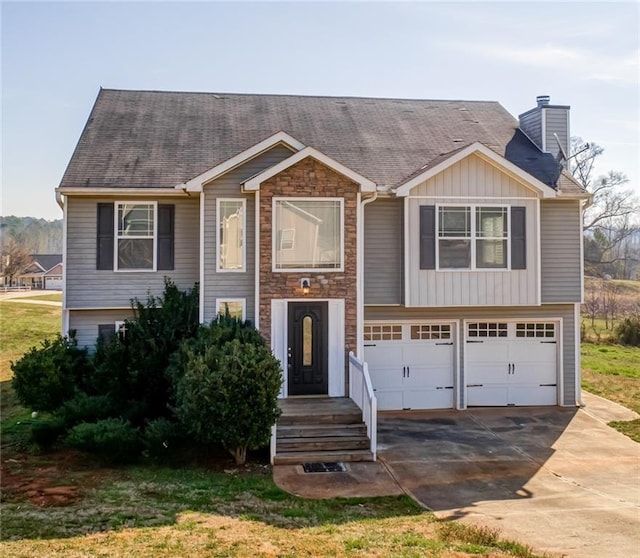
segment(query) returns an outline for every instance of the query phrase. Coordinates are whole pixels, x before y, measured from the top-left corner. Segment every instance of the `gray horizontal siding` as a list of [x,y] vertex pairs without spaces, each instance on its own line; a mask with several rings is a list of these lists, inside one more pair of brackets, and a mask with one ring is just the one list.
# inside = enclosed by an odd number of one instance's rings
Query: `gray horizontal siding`
[[542,115],[540,109],[536,109],[520,116],[520,129],[542,150]]
[[558,139],[567,155],[569,152],[569,125],[568,120],[569,114],[569,110],[565,108],[557,108],[552,107],[544,109],[546,144],[546,151],[556,156],[559,152],[558,143],[553,135],[558,134]]
[[[278,146],[257,157],[210,183],[204,186],[204,274],[202,294],[204,307],[204,322],[208,324],[215,316],[216,298],[246,298],[246,318],[255,322],[255,198],[254,194],[242,194],[241,183],[249,178],[291,156],[293,152],[282,146]],[[246,229],[245,233],[246,251],[246,264],[244,272],[216,272],[216,260],[217,254],[216,239],[217,205],[215,201],[219,198],[231,198],[246,199]]]
[[116,272],[109,270],[96,270],[96,247],[97,203],[121,201],[121,198],[84,198],[68,197],[67,202],[66,303],[66,308],[129,308],[131,298],[145,299],[149,292],[157,296],[162,293],[165,275],[170,277],[180,289],[192,288],[199,279],[199,199],[195,197],[184,199],[162,198],[161,203],[175,204],[175,251],[174,270],[153,272]]
[[132,318],[132,312],[129,310],[122,310],[78,310],[69,312],[69,330],[75,330],[78,343],[80,347],[94,348],[96,343],[99,331],[99,325],[108,324],[113,324],[115,329],[115,322]]
[[365,304],[403,304],[404,271],[403,216],[403,199],[391,199],[380,199],[368,204],[364,208],[364,298]]
[[[378,320],[457,320],[459,332],[463,332],[463,320],[472,319],[518,319],[529,320],[559,318],[563,319],[562,344],[562,372],[564,392],[561,396],[564,405],[572,406],[576,404],[575,391],[576,371],[575,348],[575,332],[574,305],[544,305],[540,307],[473,307],[451,308],[411,308],[387,306],[365,306],[364,317],[365,321]],[[465,381],[464,370],[464,347],[460,342],[459,353],[461,368],[461,381],[463,385]]]
[[582,287],[581,246],[582,239],[580,202],[575,200],[557,201],[541,201],[541,271],[542,303],[561,302],[580,302],[582,298]]

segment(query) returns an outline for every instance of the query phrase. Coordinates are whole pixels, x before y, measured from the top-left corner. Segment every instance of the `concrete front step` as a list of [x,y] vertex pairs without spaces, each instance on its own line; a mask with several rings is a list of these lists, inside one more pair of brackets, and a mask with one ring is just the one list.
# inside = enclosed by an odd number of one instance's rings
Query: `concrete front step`
[[312,437],[282,438],[278,437],[276,445],[278,452],[304,452],[327,451],[368,449],[370,445],[369,439],[365,436],[325,436],[321,437]]
[[370,450],[356,450],[346,451],[334,450],[336,451],[304,452],[277,452],[274,458],[274,464],[279,465],[286,465],[300,464],[314,462],[348,462],[373,461],[373,456]]
[[366,426],[363,422],[347,424],[313,425],[300,425],[286,426],[278,422],[277,431],[277,435],[278,439],[305,437],[311,438],[329,436],[337,437],[338,436],[366,436],[367,432]]

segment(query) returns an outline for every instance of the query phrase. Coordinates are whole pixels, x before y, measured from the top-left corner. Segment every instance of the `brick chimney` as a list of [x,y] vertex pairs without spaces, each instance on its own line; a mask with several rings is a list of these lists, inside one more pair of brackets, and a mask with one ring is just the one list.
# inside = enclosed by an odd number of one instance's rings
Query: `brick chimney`
[[543,152],[550,153],[567,168],[567,163],[560,151],[568,156],[570,147],[570,133],[569,120],[570,106],[564,105],[552,105],[549,95],[540,95],[536,97],[536,105],[537,106],[519,115],[520,128]]

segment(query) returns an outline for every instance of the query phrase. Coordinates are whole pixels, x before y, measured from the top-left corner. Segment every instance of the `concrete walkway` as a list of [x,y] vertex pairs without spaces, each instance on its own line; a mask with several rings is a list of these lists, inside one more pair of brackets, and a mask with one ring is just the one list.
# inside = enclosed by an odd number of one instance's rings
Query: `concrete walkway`
[[57,301],[40,300],[36,297],[54,294],[60,294],[62,291],[46,290],[41,290],[39,291],[12,291],[0,293],[0,302],[8,302],[32,304],[61,307],[63,303]]
[[591,558],[640,556],[640,445],[606,425],[609,420],[628,420],[638,415],[606,400],[586,394],[584,409],[534,408],[478,409],[461,411],[385,414],[379,417],[379,455],[399,484],[440,518],[453,519],[500,529],[502,536],[530,545],[536,550],[560,556]]
[[502,536],[532,546],[536,551],[558,556],[581,558],[638,558],[640,554],[640,445],[606,425],[613,420],[634,420],[638,414],[610,401],[588,393],[583,393],[584,408],[511,408],[421,412],[383,413],[379,414],[378,461],[374,463],[350,463],[345,473],[305,474],[300,466],[274,466],[274,480],[283,489],[302,497],[317,498],[394,495],[405,491],[441,518],[497,528]]

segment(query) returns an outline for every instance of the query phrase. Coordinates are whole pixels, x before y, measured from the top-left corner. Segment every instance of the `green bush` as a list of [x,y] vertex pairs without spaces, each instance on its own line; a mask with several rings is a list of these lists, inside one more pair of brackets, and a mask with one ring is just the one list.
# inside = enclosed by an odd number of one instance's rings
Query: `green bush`
[[41,449],[46,451],[50,449],[66,431],[65,423],[60,417],[53,417],[51,418],[34,421],[31,426],[31,441],[37,445]]
[[627,317],[616,328],[617,339],[621,344],[626,345],[640,347],[640,317]]
[[142,437],[142,441],[146,454],[153,459],[161,461],[174,455],[184,446],[186,434],[184,430],[180,424],[165,418],[159,418],[149,422],[146,427]]
[[125,463],[133,461],[139,456],[140,447],[139,430],[123,419],[110,418],[92,423],[81,423],[71,429],[65,439],[66,444],[79,450],[95,455],[103,461],[112,464]]
[[59,335],[54,341],[44,340],[39,348],[33,347],[21,358],[16,362],[11,363],[13,374],[12,385],[18,398],[23,405],[31,409],[39,411],[53,411],[73,397],[77,390],[86,385],[87,378],[91,373],[92,366],[85,350],[77,347],[77,342],[73,336],[67,338]]
[[81,392],[76,394],[73,398],[65,402],[55,413],[63,422],[66,427],[70,428],[80,423],[85,422],[90,423],[113,416],[114,408],[111,398],[106,395],[89,395]]
[[148,420],[170,415],[171,387],[165,372],[169,364],[171,355],[177,350],[183,340],[194,337],[198,329],[198,287],[182,292],[166,277],[163,295],[159,298],[149,295],[145,303],[136,300],[132,301],[134,318],[125,322],[126,335],[116,337],[110,342],[98,342],[94,359],[96,372],[93,377],[92,388],[94,393],[108,394],[117,409],[134,424],[141,426]]
[[176,404],[175,411],[186,430],[198,441],[207,444],[221,443],[234,457],[238,464],[245,463],[247,450],[262,447],[269,442],[272,427],[280,413],[277,402],[282,380],[281,366],[257,333],[246,334],[253,342],[242,342],[237,339],[218,344],[227,334],[227,324],[214,323],[209,328],[213,330],[222,327],[221,331],[202,331],[196,343],[186,343],[181,353],[180,364],[183,368],[177,381]]

